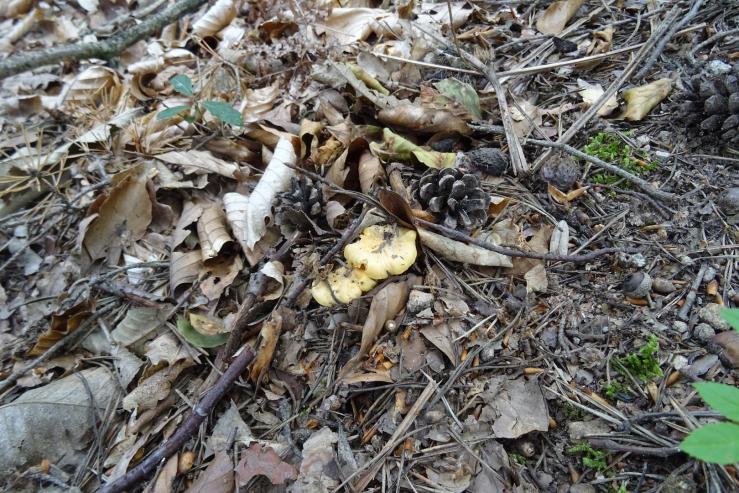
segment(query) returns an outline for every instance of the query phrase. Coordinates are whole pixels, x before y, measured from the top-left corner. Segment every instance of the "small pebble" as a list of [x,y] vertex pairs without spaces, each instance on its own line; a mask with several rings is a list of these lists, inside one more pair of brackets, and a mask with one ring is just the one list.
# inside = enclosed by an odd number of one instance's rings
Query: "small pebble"
[[653,278],[652,290],[660,294],[669,294],[675,291],[676,289],[675,285],[669,280],[661,278]]
[[688,324],[682,321],[673,321],[673,326],[676,331],[680,333],[684,333],[688,332]]
[[732,187],[725,191],[717,201],[717,203],[723,212],[728,215],[733,215],[739,213],[739,187]]
[[716,333],[714,329],[709,324],[703,323],[699,323],[694,329],[692,337],[702,342],[708,342],[714,337]]
[[720,60],[712,60],[706,64],[705,71],[710,74],[714,76],[722,75],[728,73],[732,70],[732,66]]
[[710,267],[707,267],[705,273],[704,272],[703,282],[707,283],[712,281],[716,276],[716,269],[712,267],[708,266]]
[[622,285],[622,289],[627,296],[635,298],[644,298],[650,293],[652,286],[652,278],[647,273],[641,272],[636,272],[628,276],[624,281]]
[[712,339],[713,350],[718,353],[718,355],[722,362],[729,367],[735,369],[739,368],[739,331],[729,330],[718,334]]
[[428,292],[419,290],[412,290],[409,295],[407,306],[408,312],[412,314],[416,314],[432,306],[434,299],[434,295]]
[[688,360],[685,356],[679,355],[677,355],[673,357],[672,361],[672,365],[676,370],[680,370],[688,365]]
[[698,310],[698,316],[701,321],[711,325],[715,330],[722,331],[729,330],[731,327],[724,319],[721,314],[724,307],[716,303],[709,303]]

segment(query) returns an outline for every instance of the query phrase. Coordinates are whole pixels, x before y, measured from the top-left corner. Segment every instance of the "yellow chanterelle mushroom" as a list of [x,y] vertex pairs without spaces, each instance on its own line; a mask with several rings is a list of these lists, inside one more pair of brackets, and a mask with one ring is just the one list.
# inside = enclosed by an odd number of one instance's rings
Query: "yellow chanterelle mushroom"
[[326,279],[315,283],[312,287],[311,292],[315,300],[323,306],[329,307],[334,306],[337,302],[342,303],[348,303],[359,297],[364,293],[375,287],[376,282],[360,270],[339,267],[328,275]]
[[397,275],[403,273],[413,265],[417,256],[416,243],[416,234],[414,230],[392,225],[372,225],[363,230],[358,241],[346,246],[344,252],[345,258],[354,269],[361,270],[371,278],[377,280],[385,279],[392,275]]

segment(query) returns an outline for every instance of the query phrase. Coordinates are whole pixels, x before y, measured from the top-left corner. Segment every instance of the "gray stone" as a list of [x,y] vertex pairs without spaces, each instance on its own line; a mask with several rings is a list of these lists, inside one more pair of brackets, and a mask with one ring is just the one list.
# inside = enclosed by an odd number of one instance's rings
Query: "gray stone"
[[682,321],[674,321],[673,324],[673,328],[680,333],[686,333],[688,330],[688,324]]
[[715,76],[726,74],[730,72],[732,68],[732,66],[722,61],[723,60],[712,60],[706,64],[705,71],[712,75]]
[[601,419],[595,419],[587,421],[573,421],[568,423],[568,433],[571,440],[579,440],[588,435],[601,435],[610,433],[610,428],[607,422]]
[[702,342],[707,342],[711,340],[715,334],[715,330],[710,325],[705,323],[701,323],[696,326],[693,332],[693,338],[698,340]]
[[424,310],[429,308],[433,305],[434,299],[433,294],[424,291],[416,290],[412,290],[409,295],[407,306],[408,311],[413,314],[416,314]]

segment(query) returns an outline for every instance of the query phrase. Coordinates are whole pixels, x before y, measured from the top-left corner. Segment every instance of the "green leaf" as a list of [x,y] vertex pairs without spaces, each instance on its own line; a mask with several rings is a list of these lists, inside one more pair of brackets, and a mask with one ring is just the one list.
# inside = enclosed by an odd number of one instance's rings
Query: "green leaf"
[[228,334],[204,335],[196,331],[187,319],[177,319],[177,328],[180,333],[188,342],[194,346],[202,348],[211,348],[219,346],[225,343],[228,337]]
[[211,114],[223,122],[235,126],[242,126],[243,124],[241,114],[229,104],[221,101],[203,101],[202,104]]
[[160,111],[156,116],[157,120],[164,120],[172,118],[176,116],[185,111],[190,111],[191,107],[187,105],[182,105],[173,107]]
[[729,385],[712,382],[700,382],[693,385],[707,404],[727,418],[733,421],[739,422],[739,389],[733,386]]
[[713,423],[702,427],[694,431],[684,439],[680,445],[680,449],[687,454],[706,462],[724,465],[739,462],[739,425],[731,423]]
[[471,115],[478,119],[482,118],[479,96],[474,88],[469,84],[458,80],[454,78],[446,78],[434,84],[441,94],[463,106]]
[[739,309],[722,309],[720,313],[724,320],[732,326],[735,330],[739,331]]
[[383,131],[383,140],[382,144],[374,142],[370,144],[370,149],[375,156],[384,161],[395,160],[410,160],[414,158],[429,167],[434,168],[441,168],[454,167],[456,160],[456,153],[443,153],[431,150],[427,150],[394,133],[386,127]]
[[170,81],[175,91],[181,94],[189,96],[194,96],[193,88],[191,79],[187,75],[179,74],[172,77]]

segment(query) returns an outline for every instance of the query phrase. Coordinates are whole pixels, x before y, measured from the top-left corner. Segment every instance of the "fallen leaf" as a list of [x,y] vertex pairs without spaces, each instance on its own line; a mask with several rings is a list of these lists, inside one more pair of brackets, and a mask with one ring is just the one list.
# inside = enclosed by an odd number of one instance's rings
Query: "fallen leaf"
[[426,134],[443,132],[450,133],[457,133],[463,135],[469,134],[471,130],[463,119],[447,111],[427,107],[404,100],[389,107],[381,109],[377,116],[379,121],[386,125],[394,127],[400,127],[409,131]]
[[[577,82],[580,89],[579,93],[587,107],[592,106],[605,92],[605,91],[600,84],[591,84],[579,78]],[[610,114],[619,107],[616,95],[614,95],[606,101],[597,112],[597,116],[606,116]]]
[[456,366],[458,362],[458,358],[448,325],[445,323],[439,323],[422,327],[420,330],[421,334],[439,349],[448,358],[452,365]]
[[339,438],[330,428],[325,427],[314,433],[304,442],[302,452],[302,461],[300,465],[298,478],[292,487],[294,492],[330,491],[336,488],[339,484],[338,471],[336,467],[336,444]]
[[168,331],[158,336],[147,344],[145,355],[150,361],[152,365],[158,365],[165,362],[171,367],[180,361],[191,363],[199,360],[197,351],[192,348],[177,337],[172,332]]
[[30,356],[39,356],[43,354],[58,341],[69,334],[78,329],[82,322],[89,317],[95,306],[94,301],[89,300],[84,302],[80,303],[60,314],[52,315],[50,326],[48,330],[40,336],[33,347],[28,354]]
[[256,355],[250,369],[250,377],[252,381],[257,382],[268,368],[272,361],[282,328],[283,318],[279,312],[275,310],[270,318],[263,323],[260,332],[260,342],[255,351]]
[[361,344],[358,352],[349,360],[341,371],[339,377],[340,379],[350,374],[357,368],[368,353],[371,346],[387,321],[393,319],[405,306],[410,291],[410,287],[416,283],[416,277],[411,275],[406,280],[390,283],[376,293],[371,302],[368,315],[363,326]]
[[124,347],[128,347],[134,345],[140,341],[150,338],[152,331],[163,324],[168,313],[171,307],[167,306],[162,308],[148,307],[132,307],[128,309],[125,316],[111,332],[111,339],[116,343]]
[[177,474],[179,455],[176,453],[171,456],[160,470],[154,482],[152,493],[170,493],[172,490],[173,482]]
[[259,475],[266,476],[273,485],[278,485],[283,484],[288,480],[295,480],[298,476],[298,470],[292,465],[283,461],[271,448],[266,448],[257,443],[255,443],[242,452],[241,459],[237,465],[235,470],[240,486],[247,484],[252,478]]
[[626,108],[620,118],[632,121],[640,121],[670,93],[672,86],[672,79],[664,78],[646,85],[625,90],[622,95],[626,103]]
[[192,30],[193,35],[200,37],[212,36],[218,33],[231,23],[236,16],[236,6],[234,0],[218,0],[215,4],[207,10],[205,14],[194,23]]
[[561,204],[566,205],[572,201],[583,195],[588,191],[588,187],[581,187],[568,191],[570,192],[565,193],[560,190],[555,186],[550,183],[548,185],[548,192],[552,199]]
[[318,34],[325,33],[329,36],[336,39],[339,44],[346,45],[354,43],[358,41],[367,39],[374,31],[373,26],[380,21],[393,15],[384,9],[360,8],[333,8],[324,22],[326,27],[317,29]]
[[566,24],[571,19],[584,3],[585,0],[561,0],[553,3],[538,17],[536,25],[537,30],[545,34],[557,35],[563,31]]
[[548,281],[545,266],[541,263],[536,265],[525,274],[524,278],[526,281],[526,287],[527,293],[538,292],[545,292],[548,288]]
[[219,203],[212,203],[203,207],[202,212],[199,216],[197,224],[197,231],[200,242],[201,254],[204,261],[217,257],[223,248],[233,241],[227,229],[225,214]]
[[155,158],[166,163],[181,166],[184,173],[197,175],[215,173],[231,179],[236,179],[240,172],[239,166],[216,157],[210,151],[192,150],[186,151],[173,151],[156,155]]
[[198,249],[190,252],[172,252],[170,263],[170,293],[177,294],[179,286],[186,284],[190,284],[197,280],[201,273],[203,268],[202,259],[202,255]]
[[144,380],[127,395],[122,399],[122,408],[130,412],[137,408],[139,412],[156,407],[157,403],[168,396],[171,390],[173,382],[187,365],[181,361],[173,366],[166,367],[158,371]]
[[194,330],[203,335],[210,336],[220,334],[227,332],[224,322],[220,319],[203,313],[190,312],[189,317],[189,321]]
[[204,335],[194,329],[188,320],[184,319],[177,319],[177,329],[184,339],[195,347],[204,348],[211,348],[219,346],[225,343],[228,338],[227,334]]
[[469,84],[454,78],[446,78],[434,84],[441,94],[447,97],[461,105],[466,109],[473,118],[481,120],[482,116],[479,97],[475,89]]
[[203,267],[208,275],[200,284],[200,289],[205,296],[211,300],[215,300],[219,298],[225,289],[229,287],[242,270],[243,266],[243,261],[239,255],[226,256],[222,256],[212,259]]
[[507,376],[492,377],[488,382],[486,390],[482,393],[483,401],[487,403],[480,416],[480,421],[493,421],[492,428],[496,438],[504,438],[513,439],[534,431],[547,431],[549,426],[549,417],[546,403],[537,378],[528,379],[524,377],[513,379]]
[[414,159],[423,164],[431,168],[444,168],[453,167],[456,162],[456,153],[444,153],[425,149],[398,135],[387,128],[383,130],[383,140],[382,144],[374,142],[370,144],[370,148],[375,156],[385,161],[398,160],[408,161]]
[[363,193],[369,193],[372,189],[374,185],[385,179],[385,171],[379,159],[367,151],[361,155],[359,159],[358,170],[360,186]]
[[[424,229],[418,228],[418,234],[422,244],[447,259],[458,262],[484,266],[505,267],[511,267],[512,263],[510,257],[477,246],[472,244],[466,244],[446,237]],[[486,241],[496,244],[498,239],[495,234],[491,234]]]
[[218,419],[206,442],[206,457],[217,453],[226,452],[230,449],[234,442],[245,445],[249,445],[254,439],[251,431],[248,425],[242,420],[238,407],[231,401],[229,407]]
[[208,465],[205,470],[200,473],[197,478],[186,491],[186,493],[234,493],[235,483],[233,464],[230,453],[221,451],[216,453],[214,458]]
[[550,239],[549,252],[556,255],[560,255],[564,256],[568,254],[569,242],[569,226],[565,220],[561,220],[557,224]]

